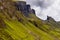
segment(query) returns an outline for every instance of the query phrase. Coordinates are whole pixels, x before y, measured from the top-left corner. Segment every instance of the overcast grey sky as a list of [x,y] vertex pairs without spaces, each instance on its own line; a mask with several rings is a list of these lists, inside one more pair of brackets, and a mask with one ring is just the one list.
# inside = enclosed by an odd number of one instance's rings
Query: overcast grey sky
[[27,3],[31,5],[31,8],[35,9],[36,13],[36,16],[40,18],[41,19],[46,20],[47,16],[47,15],[52,17],[53,18],[57,21],[60,21],[60,0],[26,0]]

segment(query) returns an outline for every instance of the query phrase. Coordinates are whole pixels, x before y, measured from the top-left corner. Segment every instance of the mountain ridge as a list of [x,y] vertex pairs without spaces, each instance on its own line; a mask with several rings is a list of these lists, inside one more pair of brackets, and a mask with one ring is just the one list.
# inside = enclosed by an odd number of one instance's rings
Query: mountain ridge
[[1,0],[0,3],[0,40],[60,40],[60,25],[59,27],[60,23],[59,25],[56,21],[50,19],[53,19],[50,17],[46,18],[48,19],[44,21],[40,19],[37,17],[36,17],[35,13],[31,13],[30,12],[29,17],[26,17],[23,12],[24,11],[26,10],[24,10],[22,11],[17,9],[15,5],[15,4],[16,3],[11,0]]
[[25,1],[17,1],[16,0],[15,5],[17,9],[18,10],[22,12],[22,14],[23,12],[25,16],[29,16],[27,15],[32,13],[35,14],[35,10],[30,8],[32,7],[28,4],[27,5]]

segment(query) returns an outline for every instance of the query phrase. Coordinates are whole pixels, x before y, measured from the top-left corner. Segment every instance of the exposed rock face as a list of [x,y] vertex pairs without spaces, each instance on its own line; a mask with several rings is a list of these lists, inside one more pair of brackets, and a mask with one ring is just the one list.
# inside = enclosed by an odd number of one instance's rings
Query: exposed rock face
[[33,8],[32,10],[29,4],[25,4],[27,3],[23,1],[18,1],[16,2],[15,3],[15,7],[16,5],[17,9],[23,13],[24,13],[25,16],[27,16],[31,13],[35,14],[35,10]]
[[47,20],[48,22],[53,21],[55,21],[52,17],[48,16],[47,15]]

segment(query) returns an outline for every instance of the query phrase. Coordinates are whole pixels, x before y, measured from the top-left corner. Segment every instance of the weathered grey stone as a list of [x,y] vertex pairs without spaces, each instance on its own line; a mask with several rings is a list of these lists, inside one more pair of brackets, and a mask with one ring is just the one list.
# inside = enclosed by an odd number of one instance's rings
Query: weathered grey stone
[[17,1],[16,3],[15,1],[15,5],[17,9],[17,10],[21,11],[25,16],[27,16],[31,13],[35,14],[35,10],[33,8],[32,10],[29,4],[25,4],[27,3],[23,1]]

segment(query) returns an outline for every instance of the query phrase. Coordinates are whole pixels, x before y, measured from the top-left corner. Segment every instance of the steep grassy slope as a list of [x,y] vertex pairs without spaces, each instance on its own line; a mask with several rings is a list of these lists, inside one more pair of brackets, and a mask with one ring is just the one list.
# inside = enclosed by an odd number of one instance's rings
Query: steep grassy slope
[[[25,17],[22,13],[15,9],[17,8],[14,7],[14,3],[10,0],[2,0],[4,1],[1,0],[0,5],[0,40],[60,40],[60,27],[58,25],[60,24],[58,24],[54,21],[49,22],[47,21],[44,22],[38,18],[33,14],[29,14],[29,17]],[[3,2],[3,3],[2,4],[2,2]]]

